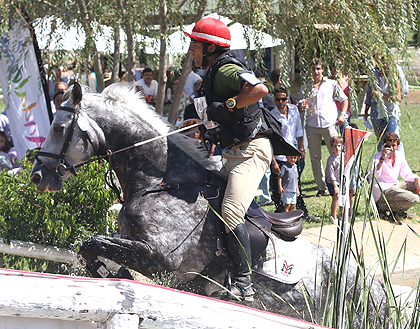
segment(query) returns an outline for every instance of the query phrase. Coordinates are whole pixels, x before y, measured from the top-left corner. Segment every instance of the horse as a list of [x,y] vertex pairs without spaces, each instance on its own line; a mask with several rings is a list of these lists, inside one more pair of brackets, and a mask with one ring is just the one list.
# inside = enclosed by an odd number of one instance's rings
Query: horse
[[[99,94],[86,92],[80,85],[76,84],[65,94],[67,99],[58,109],[46,140],[33,165],[31,179],[39,191],[60,191],[66,179],[76,173],[75,168],[95,159],[106,159],[117,176],[123,196],[124,204],[118,216],[119,236],[92,236],[83,243],[79,251],[91,276],[106,277],[110,271],[98,259],[98,255],[122,265],[116,276],[126,277],[128,268],[151,278],[160,273],[173,273],[179,282],[178,289],[209,296],[229,281],[229,259],[223,247],[222,225],[219,216],[226,180],[218,171],[218,164],[208,158],[206,151],[198,141],[175,132],[175,127],[163,121],[145,102],[130,84],[112,84]],[[285,239],[270,231],[267,249],[253,261],[253,278],[258,297],[251,306],[299,319],[321,323],[327,315],[336,269],[332,249],[307,242],[300,237]],[[386,317],[387,298],[384,286],[378,279],[368,275],[364,289],[359,281],[360,272],[356,263],[350,260],[347,269],[347,296],[353,295],[360,296],[367,289],[368,300],[364,309],[361,304],[353,305],[355,311],[350,320],[354,326],[364,327],[367,319],[379,327]],[[279,261],[278,255],[286,257],[289,263]],[[285,274],[283,280],[279,280],[279,272]]]

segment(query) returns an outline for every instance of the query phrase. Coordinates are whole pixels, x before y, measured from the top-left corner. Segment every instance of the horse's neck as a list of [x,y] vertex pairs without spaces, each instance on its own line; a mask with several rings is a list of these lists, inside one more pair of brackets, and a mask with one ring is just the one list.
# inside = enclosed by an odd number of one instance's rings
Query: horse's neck
[[[167,165],[166,161],[167,157],[167,146],[166,137],[134,148],[134,144],[148,139],[157,135],[153,129],[142,122],[131,122],[124,118],[125,122],[117,115],[114,119],[112,123],[101,122],[100,124],[103,128],[103,132],[105,137],[105,145],[101,146],[97,153],[101,154],[105,154],[111,150],[112,155],[109,158],[110,166],[116,173],[121,186],[125,194],[130,192],[131,187],[135,188],[149,184],[151,177],[157,177],[162,176],[166,170]],[[125,148],[128,148],[120,152],[118,151]]]
[[124,193],[124,195],[129,196],[139,191],[156,187],[163,182],[170,184],[195,183],[204,183],[206,179],[206,169],[202,166],[186,152],[174,143],[164,138],[155,143],[160,145],[151,145],[145,149],[141,147],[129,151],[125,154],[121,154],[117,159],[111,161],[111,166],[115,170]]

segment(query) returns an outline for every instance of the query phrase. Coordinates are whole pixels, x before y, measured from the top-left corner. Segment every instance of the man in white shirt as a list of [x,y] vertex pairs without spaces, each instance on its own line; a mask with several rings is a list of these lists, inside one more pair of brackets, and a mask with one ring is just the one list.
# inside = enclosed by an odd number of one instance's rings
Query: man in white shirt
[[194,95],[194,84],[198,81],[203,79],[196,73],[191,69],[191,70],[188,76],[184,87],[184,91],[188,98]]
[[[271,110],[271,114],[275,117],[275,119],[281,123],[282,134],[285,140],[286,140],[293,145],[297,145],[301,154],[302,161],[305,159],[305,151],[303,141],[303,132],[299,110],[295,105],[289,103],[289,94],[285,88],[280,87],[274,91],[274,101],[276,106]],[[280,212],[282,208],[280,194],[278,193],[277,178],[281,165],[288,161],[285,155],[275,155],[271,165],[271,182],[272,198],[276,206],[276,212]],[[300,166],[298,165],[299,170]],[[303,199],[302,201],[304,206]],[[299,176],[300,178],[300,171]]]
[[137,87],[136,90],[138,91],[142,90],[144,94],[145,98],[148,103],[153,102],[155,102],[158,91],[158,83],[157,81],[153,79],[153,71],[149,68],[145,68],[142,74],[143,78],[135,82]]
[[[299,95],[299,99],[304,101],[299,103],[299,111],[306,111],[306,123],[305,127],[306,131],[314,178],[318,188],[317,196],[321,196],[326,195],[326,187],[324,170],[322,164],[321,144],[323,138],[331,155],[330,138],[338,135],[336,127],[344,123],[346,114],[348,107],[348,98],[335,80],[329,79],[323,76],[324,65],[320,59],[316,58],[312,61],[312,79],[306,84],[302,86]],[[337,117],[337,110],[336,101],[342,102],[342,113]]]

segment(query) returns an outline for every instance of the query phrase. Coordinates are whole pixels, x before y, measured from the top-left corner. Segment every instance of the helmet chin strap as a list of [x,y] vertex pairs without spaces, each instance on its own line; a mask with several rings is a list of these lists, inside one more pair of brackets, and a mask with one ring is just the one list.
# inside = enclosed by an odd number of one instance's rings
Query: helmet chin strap
[[202,63],[201,68],[206,69],[207,67],[208,61],[207,57],[210,56],[211,56],[217,53],[217,51],[209,52],[208,49],[209,44],[204,42],[203,43],[203,48]]

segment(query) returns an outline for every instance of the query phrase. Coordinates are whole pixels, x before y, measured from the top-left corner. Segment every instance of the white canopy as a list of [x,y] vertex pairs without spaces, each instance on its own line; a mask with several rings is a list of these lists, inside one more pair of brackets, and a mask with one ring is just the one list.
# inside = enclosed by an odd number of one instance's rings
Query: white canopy
[[[227,25],[228,25],[231,33],[231,50],[247,49],[248,44],[245,38],[249,38],[249,50],[256,50],[258,44],[260,44],[261,48],[269,48],[284,44],[283,40],[279,39],[275,39],[268,34],[251,28],[237,22],[229,26],[232,22],[232,20],[214,13],[205,17],[210,17],[219,19]],[[168,40],[167,52],[170,54],[176,54],[187,53],[191,39],[183,33],[186,32],[191,33],[195,23],[186,26],[181,30],[175,32],[169,35]],[[146,53],[151,54],[159,52],[160,43],[156,42],[153,46],[146,48]]]
[[[72,28],[68,31],[62,27],[58,26],[53,35],[52,39],[47,37],[51,30],[51,17],[35,23],[35,32],[41,49],[47,48],[51,50],[61,49],[68,50],[80,49],[84,47],[85,41],[85,35],[83,30],[79,28]],[[237,22],[229,26],[233,21],[228,18],[214,13],[207,16],[219,19],[228,25],[231,33],[231,50],[247,49],[248,45],[246,39],[249,38],[249,49],[254,51],[259,43],[262,48],[269,48],[284,44],[283,40],[273,38],[268,34],[251,28]],[[183,30],[179,30],[169,35],[167,49],[167,54],[178,54],[187,53],[190,42],[190,39],[182,32],[185,31],[191,33],[195,24],[186,25]],[[98,51],[112,51],[114,42],[112,28],[104,26],[98,27],[100,31],[97,36],[96,44]],[[137,41],[143,43],[147,54],[155,54],[160,52],[160,40],[141,35],[136,36]],[[121,29],[121,40],[125,40],[125,34]],[[125,48],[120,50],[125,52]]]

